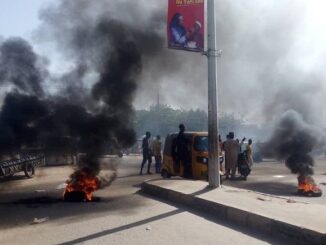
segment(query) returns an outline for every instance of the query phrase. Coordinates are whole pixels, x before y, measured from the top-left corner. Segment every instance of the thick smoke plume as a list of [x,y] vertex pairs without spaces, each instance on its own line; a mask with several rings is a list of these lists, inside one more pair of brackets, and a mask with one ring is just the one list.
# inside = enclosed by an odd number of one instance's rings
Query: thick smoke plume
[[265,151],[267,150],[275,157],[279,159],[285,159],[287,167],[294,173],[302,175],[313,175],[313,169],[314,161],[310,154],[315,147],[319,147],[324,144],[324,133],[318,128],[311,124],[308,124],[299,113],[293,110],[290,110],[283,114],[277,123],[273,132],[272,136],[268,142],[267,142]]
[[125,148],[129,147],[135,142],[135,133],[132,127],[133,111],[133,102],[145,61],[159,57],[163,48],[164,38],[157,30],[157,26],[161,25],[163,20],[158,13],[152,13],[146,17],[147,23],[146,28],[142,28],[134,22],[118,19],[113,12],[102,10],[129,6],[131,10],[132,3],[115,4],[104,1],[91,2],[87,1],[69,1],[63,0],[57,4],[44,9],[40,15],[43,23],[38,32],[38,38],[55,40],[59,51],[69,64],[63,75],[52,75],[44,76],[46,69],[39,64],[40,59],[33,50],[30,44],[21,39],[8,39],[1,44],[0,55],[1,64],[8,64],[0,69],[0,86],[12,86],[14,90],[7,93],[3,103],[0,115],[0,142],[2,151],[9,153],[19,152],[22,148],[41,147],[47,151],[59,153],[67,153],[86,152],[86,158],[80,162],[80,168],[88,167],[96,174],[101,170],[98,158],[101,154],[105,154],[108,147]]
[[[3,91],[12,91],[4,101],[1,118],[1,142],[10,142],[6,146],[10,149],[16,149],[26,145],[44,144],[59,152],[61,145],[69,145],[73,140],[80,148],[89,149],[89,145],[94,147],[94,155],[103,152],[106,144],[129,145],[135,140],[131,124],[133,113],[133,104],[147,108],[156,101],[157,87],[161,83],[161,92],[160,97],[163,102],[185,108],[207,108],[207,80],[206,57],[197,54],[166,50],[165,29],[167,1],[134,1],[122,0],[118,1],[100,0],[95,1],[81,0],[77,1],[61,0],[40,11],[41,24],[34,37],[40,43],[55,43],[62,62],[59,74],[46,74],[46,61],[34,53],[30,44],[20,39],[1,40],[0,69],[0,85]],[[218,31],[218,45],[223,51],[219,64],[220,107],[222,111],[243,115],[249,122],[264,125],[273,121],[275,117],[289,110],[296,110],[309,125],[323,125],[324,118],[323,109],[325,102],[325,60],[314,46],[316,38],[306,36],[311,24],[306,22],[311,14],[315,15],[315,8],[306,1],[296,1],[286,0],[276,4],[274,0],[228,1],[219,2],[217,7]],[[41,106],[36,112],[11,115],[11,106],[15,105],[21,111],[32,111],[26,101],[23,107],[19,101],[25,100]],[[24,54],[24,59],[16,58]]]
[[35,54],[32,47],[28,42],[21,38],[13,38],[7,40],[2,43],[0,41],[0,86],[12,86],[22,92],[27,93],[34,94],[40,96],[43,94],[42,83],[46,76],[46,72],[41,66],[39,57]]

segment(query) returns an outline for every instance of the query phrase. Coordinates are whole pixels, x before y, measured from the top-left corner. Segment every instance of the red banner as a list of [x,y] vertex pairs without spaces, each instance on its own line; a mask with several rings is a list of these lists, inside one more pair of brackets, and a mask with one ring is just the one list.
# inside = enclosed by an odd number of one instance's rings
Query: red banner
[[169,48],[200,52],[204,50],[204,35],[204,0],[169,0],[167,26],[168,46]]

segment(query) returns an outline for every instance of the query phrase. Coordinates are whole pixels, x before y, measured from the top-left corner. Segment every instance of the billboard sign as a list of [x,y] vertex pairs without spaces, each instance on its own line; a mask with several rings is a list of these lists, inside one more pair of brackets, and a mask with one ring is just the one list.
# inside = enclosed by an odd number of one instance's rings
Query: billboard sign
[[178,49],[182,50],[202,52],[204,49],[204,39],[205,35],[204,20],[204,0],[169,0],[168,10],[167,27],[168,47],[174,49]]

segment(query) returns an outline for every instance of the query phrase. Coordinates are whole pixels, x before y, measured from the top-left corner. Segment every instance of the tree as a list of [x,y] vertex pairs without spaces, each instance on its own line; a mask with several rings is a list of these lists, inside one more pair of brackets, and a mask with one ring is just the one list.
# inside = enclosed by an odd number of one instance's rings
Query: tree
[[164,137],[169,133],[178,131],[178,126],[180,123],[184,123],[189,131],[207,131],[207,114],[205,111],[197,109],[198,110],[186,110],[174,109],[167,105],[154,105],[156,106],[151,106],[149,110],[137,110],[134,123],[134,127],[137,133],[137,137],[140,137],[145,134],[146,131],[150,131],[154,135],[160,134]]
[[[140,138],[144,135],[146,131],[150,131],[154,137],[159,133],[163,138],[169,133],[178,132],[178,124],[183,123],[186,125],[187,131],[207,131],[208,127],[208,118],[207,113],[203,110],[195,109],[197,110],[188,110],[174,109],[168,105],[153,105],[147,110],[137,110],[134,122],[134,126],[138,138]],[[242,119],[237,117],[233,114],[225,114],[227,113],[219,115],[219,133],[224,140],[228,133],[232,131],[240,137],[246,136],[247,137],[253,137],[254,135],[259,133],[257,125],[246,125]]]

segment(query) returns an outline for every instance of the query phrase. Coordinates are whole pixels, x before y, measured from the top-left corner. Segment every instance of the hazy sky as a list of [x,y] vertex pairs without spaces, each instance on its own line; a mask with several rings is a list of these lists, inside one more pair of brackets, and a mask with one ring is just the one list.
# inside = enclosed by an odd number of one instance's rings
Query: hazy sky
[[50,0],[23,0],[25,1],[17,0],[0,0],[0,36],[6,37],[13,36],[19,36],[30,37],[32,31],[36,28],[39,23],[38,16],[38,12],[40,8],[49,2],[53,2]]
[[[250,121],[255,121],[267,114],[276,114],[289,108],[284,106],[282,94],[287,88],[296,97],[296,89],[301,92],[307,92],[308,97],[313,95],[313,104],[318,114],[323,113],[324,120],[326,115],[320,105],[326,103],[325,69],[326,61],[326,0],[217,0],[218,36],[219,48],[223,49],[223,55],[219,62],[220,110],[236,113],[240,112]],[[207,88],[205,58],[197,54],[182,54],[178,51],[171,51],[189,61],[179,73],[166,75],[159,78],[154,77],[150,69],[144,71],[143,75],[144,81],[158,80],[154,83],[144,82],[134,104],[139,108],[155,103],[157,87],[161,86],[161,102],[183,108],[207,108]],[[49,57],[56,68],[62,64],[54,49],[49,48],[48,44],[39,44],[33,37],[32,33],[39,25],[38,12],[41,7],[57,1],[49,0],[0,0],[0,37],[21,36],[33,41],[37,51]],[[147,0],[151,3],[144,11],[155,9],[154,5],[158,5],[165,9],[167,1]],[[266,113],[265,108],[272,110]],[[278,100],[282,105],[275,104]],[[312,87],[306,88],[311,83]]]

